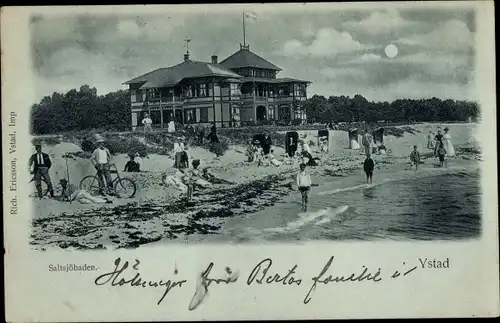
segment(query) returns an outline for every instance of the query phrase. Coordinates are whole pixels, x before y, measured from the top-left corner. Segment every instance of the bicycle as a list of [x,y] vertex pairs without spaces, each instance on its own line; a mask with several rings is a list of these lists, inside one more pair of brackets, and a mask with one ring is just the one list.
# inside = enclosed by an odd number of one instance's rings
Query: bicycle
[[[113,190],[115,195],[119,197],[123,196],[127,198],[131,198],[135,195],[136,191],[136,185],[134,181],[128,178],[121,177],[115,164],[110,164],[110,174],[115,174],[117,175],[113,181],[112,179],[112,184]],[[99,178],[98,180],[99,171],[94,175],[90,175],[85,177],[80,181],[79,188],[88,191],[90,194],[95,195],[100,191]]]

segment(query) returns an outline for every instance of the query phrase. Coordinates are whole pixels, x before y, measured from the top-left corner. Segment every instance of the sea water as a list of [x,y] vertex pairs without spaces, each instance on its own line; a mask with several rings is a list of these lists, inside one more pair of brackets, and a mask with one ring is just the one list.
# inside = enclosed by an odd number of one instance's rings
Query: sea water
[[300,194],[297,192],[270,208],[247,216],[243,218],[229,220],[218,235],[212,236],[210,240],[241,242],[270,241],[327,240],[448,240],[479,238],[481,231],[481,217],[479,169],[465,171],[451,168],[443,171],[424,170],[396,173],[384,179],[379,179],[371,185],[360,183],[341,188],[333,188],[326,184],[313,188],[311,193],[308,212],[300,212]]

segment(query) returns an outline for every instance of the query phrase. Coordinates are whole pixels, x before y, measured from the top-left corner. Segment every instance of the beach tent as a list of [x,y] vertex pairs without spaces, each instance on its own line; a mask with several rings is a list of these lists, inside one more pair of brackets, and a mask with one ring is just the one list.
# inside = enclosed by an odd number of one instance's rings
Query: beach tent
[[320,144],[321,138],[325,137],[326,139],[325,145],[327,150],[326,151],[330,150],[329,149],[329,131],[325,129],[321,130],[318,130],[318,137],[317,144],[319,148]]
[[286,152],[290,158],[294,156],[296,151],[297,151],[299,136],[297,132],[296,131],[286,132],[285,142],[285,146]]
[[382,143],[384,142],[383,137],[385,129],[381,127],[378,128],[372,132],[372,135],[374,139],[374,142],[375,144]]
[[349,142],[349,149],[360,149],[359,138],[359,132],[358,128],[350,128],[348,132]]

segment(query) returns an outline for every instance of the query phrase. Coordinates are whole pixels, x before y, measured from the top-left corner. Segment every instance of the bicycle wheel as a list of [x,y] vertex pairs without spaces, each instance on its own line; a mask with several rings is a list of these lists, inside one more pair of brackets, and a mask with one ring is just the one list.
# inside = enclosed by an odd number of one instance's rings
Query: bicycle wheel
[[94,176],[89,175],[85,177],[81,180],[79,184],[79,188],[82,190],[86,190],[88,192],[92,195],[97,195],[99,192],[100,188],[98,179]]
[[125,178],[117,178],[114,184],[114,188],[115,194],[119,197],[131,198],[135,195],[136,191],[136,184],[131,179]]

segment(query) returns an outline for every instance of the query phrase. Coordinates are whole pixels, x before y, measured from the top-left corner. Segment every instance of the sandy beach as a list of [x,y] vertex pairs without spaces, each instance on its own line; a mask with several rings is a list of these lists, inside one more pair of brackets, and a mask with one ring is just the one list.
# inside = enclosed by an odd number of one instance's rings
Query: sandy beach
[[[215,185],[211,188],[195,191],[193,200],[187,204],[183,201],[181,192],[175,188],[161,185],[161,173],[174,174],[173,159],[168,156],[151,154],[140,160],[143,173],[121,173],[121,176],[133,179],[137,186],[137,193],[132,199],[113,198],[113,203],[100,205],[61,202],[47,197],[41,200],[33,197],[34,211],[32,239],[31,244],[35,249],[42,250],[49,248],[81,249],[134,248],[142,245],[172,241],[195,243],[202,240],[207,236],[217,235],[227,220],[235,221],[248,215],[270,209],[282,200],[300,194],[295,190],[294,182],[299,163],[298,159],[289,164],[278,166],[258,166],[246,162],[245,146],[232,146],[225,154],[218,158],[203,148],[192,147],[187,151],[191,159],[201,159],[201,168],[208,167],[210,174],[232,183]],[[427,133],[436,125],[415,125],[418,134],[406,134],[402,137],[385,136],[384,141],[390,151],[389,155],[374,155],[376,166],[375,181],[390,177],[395,173],[405,174],[411,172],[408,156],[414,144],[418,146],[423,158],[423,165],[434,172],[466,171],[477,167],[480,157],[473,136],[473,125],[453,125],[453,142],[458,154],[449,160],[450,170],[435,168],[436,160],[425,146]],[[347,133],[336,130],[333,135],[333,149],[327,153],[314,152],[320,161],[318,166],[309,168],[314,183],[319,186],[328,185],[328,190],[348,188],[363,181],[362,164],[364,160],[363,150],[348,150]],[[79,157],[81,148],[74,144],[65,142],[43,148],[52,158],[55,166],[50,170],[53,183],[66,175],[66,161],[62,156],[67,153],[73,153],[68,162],[71,182],[77,185],[84,176],[93,174],[94,170],[87,158]],[[121,172],[127,160],[126,154],[118,154],[113,159]],[[273,153],[280,159],[284,159],[285,149],[275,145]],[[310,132],[307,137],[314,141],[314,132]]]

